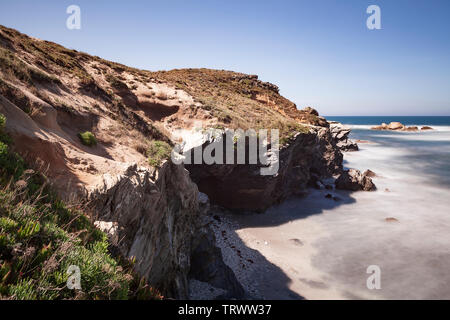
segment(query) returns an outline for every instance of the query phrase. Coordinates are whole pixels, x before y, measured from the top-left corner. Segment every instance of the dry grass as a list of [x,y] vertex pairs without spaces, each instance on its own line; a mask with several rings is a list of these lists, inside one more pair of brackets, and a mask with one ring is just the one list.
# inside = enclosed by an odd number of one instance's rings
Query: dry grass
[[299,112],[296,108],[295,104],[279,95],[277,86],[259,81],[257,77],[229,71],[204,69],[183,69],[148,73],[149,77],[163,80],[173,85],[178,89],[188,92],[197,101],[201,103],[204,109],[210,111],[219,121],[219,125],[235,129],[279,129],[282,137],[292,134],[292,130],[306,131],[305,129],[294,117]]

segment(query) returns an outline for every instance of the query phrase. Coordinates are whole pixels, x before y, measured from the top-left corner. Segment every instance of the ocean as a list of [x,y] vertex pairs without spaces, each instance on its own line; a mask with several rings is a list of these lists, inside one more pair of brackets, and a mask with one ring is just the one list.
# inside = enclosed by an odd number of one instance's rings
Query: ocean
[[[268,298],[272,291],[288,299],[296,294],[309,299],[450,299],[450,117],[328,117],[327,119],[341,122],[352,129],[351,139],[360,140],[358,152],[348,152],[344,154],[344,167],[373,171],[378,175],[373,179],[378,189],[373,192],[356,192],[320,190],[311,189],[309,195],[303,198],[294,198],[270,209],[263,215],[248,216],[236,218],[240,226],[238,232],[246,245],[262,254],[278,271],[266,271],[260,290],[267,293]],[[409,126],[432,126],[434,131],[412,132],[373,131],[370,126],[397,121]],[[372,290],[367,287],[370,266],[377,266],[381,272],[381,288]],[[336,201],[324,197],[330,192],[340,200]]]
[[[442,184],[450,187],[450,117],[436,117],[432,116],[420,117],[405,116],[387,117],[374,116],[372,117],[329,117],[327,120],[338,121],[352,129],[350,137],[356,140],[372,141],[376,146],[391,155],[390,161],[393,163],[403,163],[403,167],[413,168],[418,171],[414,174],[425,175],[428,177],[428,183],[435,184]],[[403,132],[379,131],[369,130],[372,126],[379,125],[384,122],[389,123],[394,121],[403,123],[408,126],[430,126],[436,130],[423,132]],[[401,151],[401,155],[393,156]],[[394,148],[398,152],[392,152]]]
[[335,116],[326,117],[327,120],[336,121],[340,122],[344,124],[353,125],[369,125],[373,126],[377,125],[381,125],[381,123],[400,122],[406,125],[410,126],[414,125],[421,126],[419,125],[436,126],[446,126],[450,127],[450,116]]

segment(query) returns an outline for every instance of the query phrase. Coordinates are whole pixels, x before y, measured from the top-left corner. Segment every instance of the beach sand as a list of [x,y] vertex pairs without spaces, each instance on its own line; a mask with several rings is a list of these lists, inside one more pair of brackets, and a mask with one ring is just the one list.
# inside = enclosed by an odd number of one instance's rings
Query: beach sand
[[[345,154],[345,166],[363,170],[370,169],[379,175],[373,179],[378,188],[376,192],[354,192],[319,190],[312,190],[307,197],[290,199],[263,214],[233,215],[218,211],[219,222],[214,227],[227,264],[232,268],[243,285],[256,298],[279,299],[450,299],[450,191],[445,174],[435,170],[437,158],[432,152],[449,153],[449,145],[433,145],[430,141],[450,141],[447,136],[408,134],[393,136],[390,132],[385,138],[378,133],[378,138],[389,143],[373,143],[360,145],[362,151]],[[372,264],[381,268],[381,289],[368,290],[366,283],[368,276],[367,269]],[[324,198],[327,193],[332,193],[338,200]],[[422,155],[429,153],[428,159]]]

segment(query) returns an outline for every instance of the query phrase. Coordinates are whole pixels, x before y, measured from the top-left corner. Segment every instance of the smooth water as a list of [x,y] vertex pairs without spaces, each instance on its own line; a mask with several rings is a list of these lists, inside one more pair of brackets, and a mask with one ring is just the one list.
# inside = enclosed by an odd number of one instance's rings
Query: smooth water
[[[392,154],[389,160],[390,164],[401,166],[398,170],[403,171],[409,171],[413,174],[423,177],[426,183],[438,186],[443,185],[450,187],[450,117],[334,117],[335,121],[339,121],[352,129],[351,138],[359,140],[366,140],[376,143],[375,149],[381,149],[385,148],[389,150],[396,149],[402,153],[396,155]],[[392,121],[397,121],[409,126],[414,125],[420,127],[425,125],[433,127],[435,131],[428,131],[412,133],[408,132],[376,131],[369,129],[374,125],[379,124],[383,122],[388,123]]]
[[[329,190],[311,190],[309,197],[291,199],[261,215],[239,218],[245,239],[272,239],[267,246],[254,246],[255,241],[247,240],[249,246],[260,251],[270,261],[284,271],[290,280],[288,289],[309,299],[329,298],[334,299],[362,298],[405,299],[450,299],[450,117],[394,117],[343,117],[329,119],[343,122],[353,129],[351,138],[367,141],[359,144],[361,151],[344,153],[345,167],[363,170],[370,169],[378,175],[374,180],[378,190],[374,192],[350,192],[335,190],[331,192],[339,201],[324,198]],[[428,125],[434,127],[435,131],[410,132],[372,131],[370,126],[391,121],[398,121],[408,125]],[[371,264],[381,268],[381,290],[368,290],[366,283],[369,276],[366,271]],[[292,246],[291,239],[298,239],[304,244],[300,247]],[[267,286],[276,288],[278,282],[274,281]],[[270,282],[271,274],[264,276]]]
[[450,116],[350,116],[337,116],[333,117],[325,117],[331,121],[337,121],[349,125],[381,125],[382,123],[399,122],[409,126],[415,125],[440,126],[450,126]]

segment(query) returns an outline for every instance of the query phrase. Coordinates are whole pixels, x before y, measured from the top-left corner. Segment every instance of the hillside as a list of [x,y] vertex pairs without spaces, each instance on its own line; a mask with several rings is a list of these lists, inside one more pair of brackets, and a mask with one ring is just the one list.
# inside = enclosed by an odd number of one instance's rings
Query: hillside
[[[280,128],[282,137],[302,129],[300,123],[327,125],[324,120],[311,113],[298,111],[293,103],[279,95],[277,86],[259,81],[256,77],[233,72],[202,69],[175,70],[166,72],[151,72],[128,67],[80,52],[70,50],[50,42],[32,38],[11,29],[0,26],[0,94],[25,113],[8,117],[12,127],[24,126],[23,131],[17,137],[16,147],[18,151],[52,166],[55,184],[70,183],[70,191],[86,185],[94,185],[99,181],[95,178],[104,173],[117,173],[123,171],[122,163],[136,163],[147,166],[147,145],[151,140],[178,141],[182,131],[195,127],[255,128]],[[87,131],[92,132],[97,140],[95,148],[81,145],[77,135]],[[42,140],[39,150],[30,148],[30,140],[37,137]],[[71,177],[67,177],[67,171],[71,171]]]
[[[189,298],[192,280],[226,292],[220,298],[242,298],[247,296],[232,270],[224,263],[221,250],[217,248],[215,238],[209,226],[209,203],[235,210],[262,211],[292,195],[304,195],[309,186],[321,184],[320,180],[343,174],[341,149],[349,147],[348,130],[337,126],[332,126],[312,108],[298,110],[295,104],[280,95],[278,86],[258,80],[257,76],[221,70],[191,69],[152,72],[133,68],[65,48],[57,44],[33,38],[0,25],[0,112],[7,120],[4,130],[9,137],[8,152],[20,154],[29,168],[45,174],[50,189],[55,191],[57,199],[83,204],[90,224],[94,224],[108,235],[109,250],[121,259],[135,261],[133,271],[166,296],[177,298]],[[212,165],[186,166],[167,161],[173,145],[187,140],[199,128],[279,129],[282,147],[279,156],[272,156],[270,161],[279,161],[280,169],[276,174],[261,176],[258,171],[262,165]],[[201,130],[204,140],[203,147],[211,143]]]

